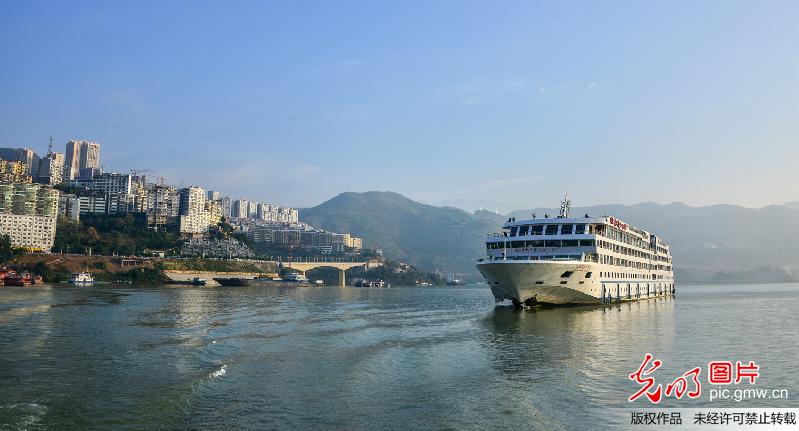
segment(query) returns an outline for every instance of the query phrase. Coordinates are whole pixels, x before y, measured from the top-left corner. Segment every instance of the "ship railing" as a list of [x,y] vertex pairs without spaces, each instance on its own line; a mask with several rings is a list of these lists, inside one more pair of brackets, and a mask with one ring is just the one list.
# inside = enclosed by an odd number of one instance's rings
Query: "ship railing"
[[488,237],[504,237],[503,233],[489,233],[485,235]]

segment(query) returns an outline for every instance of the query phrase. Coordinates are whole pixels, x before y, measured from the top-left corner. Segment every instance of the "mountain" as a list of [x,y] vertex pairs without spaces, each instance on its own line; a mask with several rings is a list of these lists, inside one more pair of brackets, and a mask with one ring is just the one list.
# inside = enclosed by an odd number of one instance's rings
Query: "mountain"
[[487,211],[470,214],[462,210],[450,207],[438,207],[419,203],[393,192],[375,192],[357,193],[347,192],[339,195],[315,207],[300,210],[300,219],[305,222],[331,231],[351,233],[355,236],[362,237],[366,248],[382,248],[387,256],[429,269],[437,269],[461,272],[474,272],[474,260],[484,254],[483,239],[488,232],[496,231],[503,217]]
[[[681,282],[703,282],[733,280],[757,280],[760,273],[764,281],[799,280],[799,209],[776,205],[757,209],[728,205],[693,207],[680,203],[667,204],[642,203],[635,205],[608,205],[572,208],[572,216],[591,215],[610,215],[658,235],[671,245],[676,273]],[[533,211],[541,218],[547,213],[555,215],[558,209],[542,208],[513,212],[506,216],[487,211],[477,211],[471,214],[451,207],[437,207],[416,202],[396,193],[386,192],[344,193],[315,207],[300,211],[300,220],[331,231],[348,232],[363,238],[366,248],[383,248],[386,255],[429,269],[474,273],[474,260],[484,255],[485,233],[497,232],[507,217],[528,218]]]
[[795,209],[799,209],[799,201],[791,201],[793,202],[788,202],[784,204],[784,206],[790,208]]
[[523,207],[521,204],[506,202],[484,199],[472,200],[458,199],[454,199],[449,201],[442,201],[431,203],[435,206],[446,206],[458,208],[470,213],[481,210],[486,210],[503,214],[505,214]]
[[[717,205],[702,207],[693,207],[680,203],[661,205],[653,203],[644,203],[635,205],[609,205],[572,208],[572,215],[612,215],[626,222],[656,234],[671,246],[675,270],[682,281],[704,281],[719,280],[722,275],[728,278],[730,274],[746,274],[750,279],[754,273],[761,273],[767,279],[799,279],[799,210],[775,205],[762,208],[749,208],[732,205]],[[531,210],[514,212],[509,215],[519,218],[528,217],[533,212],[542,217],[545,213],[557,214],[558,209],[538,208]]]

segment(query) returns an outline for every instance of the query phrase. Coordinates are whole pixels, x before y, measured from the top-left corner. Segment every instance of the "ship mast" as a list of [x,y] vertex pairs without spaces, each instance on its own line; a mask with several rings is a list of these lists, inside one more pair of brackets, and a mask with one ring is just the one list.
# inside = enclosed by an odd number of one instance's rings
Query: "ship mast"
[[567,194],[564,199],[561,203],[560,212],[559,218],[567,218],[569,217],[570,209],[570,202]]

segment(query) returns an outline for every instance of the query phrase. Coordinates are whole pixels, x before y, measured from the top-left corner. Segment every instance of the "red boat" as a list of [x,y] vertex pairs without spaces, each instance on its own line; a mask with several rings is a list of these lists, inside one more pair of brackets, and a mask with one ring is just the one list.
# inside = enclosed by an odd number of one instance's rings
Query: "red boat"
[[32,283],[32,278],[28,275],[14,275],[12,276],[7,276],[4,280],[4,286],[30,286]]

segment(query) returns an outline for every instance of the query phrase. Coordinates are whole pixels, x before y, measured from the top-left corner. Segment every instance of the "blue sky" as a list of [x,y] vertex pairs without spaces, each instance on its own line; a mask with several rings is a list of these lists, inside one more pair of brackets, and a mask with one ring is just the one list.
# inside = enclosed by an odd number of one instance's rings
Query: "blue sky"
[[60,151],[69,138],[94,140],[102,144],[101,159],[107,170],[150,169],[175,184],[197,184],[235,196],[303,206],[315,205],[343,191],[390,190],[427,202],[488,199],[526,206],[555,205],[567,191],[577,205],[681,201],[695,205],[729,202],[753,207],[799,199],[799,2],[670,1],[666,2],[217,2],[72,2],[0,1],[0,146],[29,146],[43,153],[52,134]]

